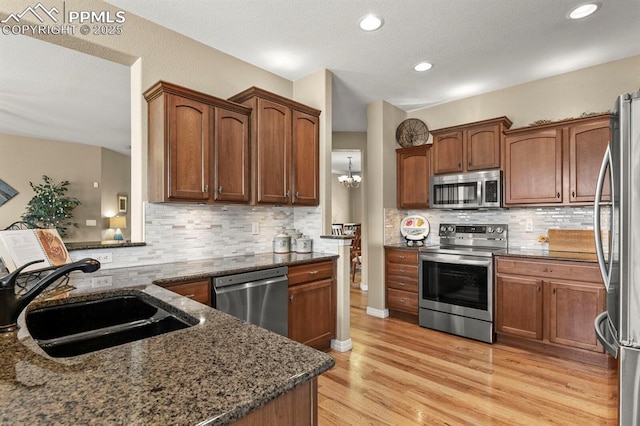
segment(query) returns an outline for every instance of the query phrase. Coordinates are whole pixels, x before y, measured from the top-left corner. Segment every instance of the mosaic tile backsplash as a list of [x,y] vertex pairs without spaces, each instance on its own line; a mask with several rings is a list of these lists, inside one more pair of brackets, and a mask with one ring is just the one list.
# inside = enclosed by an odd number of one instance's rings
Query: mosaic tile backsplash
[[[516,208],[497,210],[467,210],[457,211],[435,210],[418,210],[402,211],[395,209],[385,209],[385,244],[401,243],[402,238],[399,231],[402,219],[407,215],[418,214],[424,216],[429,222],[431,231],[427,239],[426,244],[439,244],[438,228],[441,223],[467,224],[499,224],[506,223],[509,227],[509,246],[515,248],[527,248],[546,249],[548,244],[538,242],[538,237],[547,235],[548,229],[593,229],[593,207],[543,207],[539,208]],[[601,218],[603,229],[608,229],[609,225],[608,208],[602,210]],[[525,227],[528,219],[533,223],[533,231],[528,233]]]
[[[239,205],[221,206],[157,204],[147,204],[145,213],[146,219],[146,246],[127,248],[71,251],[73,260],[94,255],[100,251],[110,251],[113,255],[113,263],[102,265],[105,269],[234,256],[272,252],[272,237],[286,229],[296,229],[313,238],[313,249],[318,252],[337,253],[337,244],[320,239],[321,219],[321,207],[272,207]],[[260,230],[257,235],[252,235],[252,226],[256,222]]]

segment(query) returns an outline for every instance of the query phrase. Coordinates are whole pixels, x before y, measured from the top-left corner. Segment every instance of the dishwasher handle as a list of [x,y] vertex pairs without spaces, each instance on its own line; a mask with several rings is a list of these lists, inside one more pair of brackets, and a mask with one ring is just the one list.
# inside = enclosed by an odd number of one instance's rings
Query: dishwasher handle
[[277,277],[248,282],[239,283],[235,284],[219,285],[214,285],[214,290],[216,294],[223,294],[235,291],[248,289],[263,286],[274,284],[282,282],[288,282],[288,279],[286,275]]

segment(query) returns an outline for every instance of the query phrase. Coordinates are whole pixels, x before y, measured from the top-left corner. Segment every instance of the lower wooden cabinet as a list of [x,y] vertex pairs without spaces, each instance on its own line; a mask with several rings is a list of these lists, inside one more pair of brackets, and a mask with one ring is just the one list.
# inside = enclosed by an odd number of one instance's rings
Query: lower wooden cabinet
[[331,346],[331,341],[336,335],[336,292],[335,265],[334,261],[325,261],[316,263],[289,266],[288,273],[289,280],[288,333],[289,338],[320,350],[328,350]]
[[159,284],[163,287],[169,290],[209,306],[211,306],[211,283],[210,279],[201,279],[197,280],[191,280],[168,284]]
[[496,257],[496,333],[498,342],[519,346],[549,354],[602,366],[613,366],[615,360],[607,356],[602,346],[597,340],[594,328],[594,321],[597,315],[606,310],[605,301],[606,293],[598,267],[596,263],[526,259],[506,257]]
[[389,316],[407,320],[411,322],[418,323],[418,253],[417,249],[407,249],[385,248],[385,283],[386,305],[389,310]]

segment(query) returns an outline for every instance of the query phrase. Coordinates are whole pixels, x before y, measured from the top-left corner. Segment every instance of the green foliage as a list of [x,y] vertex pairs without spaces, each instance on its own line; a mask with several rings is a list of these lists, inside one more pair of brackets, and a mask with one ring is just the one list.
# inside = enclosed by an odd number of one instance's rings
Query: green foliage
[[72,220],[72,212],[74,208],[81,204],[79,200],[65,195],[68,190],[69,181],[63,181],[56,185],[49,176],[43,175],[42,178],[45,184],[35,184],[30,181],[30,185],[36,194],[27,205],[27,211],[22,215],[22,220],[42,228],[56,228],[62,237],[67,236],[67,228],[71,226],[78,228],[80,226]]

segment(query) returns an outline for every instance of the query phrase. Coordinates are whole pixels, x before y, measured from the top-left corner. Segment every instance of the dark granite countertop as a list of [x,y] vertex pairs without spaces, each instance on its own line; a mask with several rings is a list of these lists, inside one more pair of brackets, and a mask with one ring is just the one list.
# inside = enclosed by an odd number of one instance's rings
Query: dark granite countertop
[[124,241],[120,242],[116,241],[93,241],[91,242],[66,242],[65,245],[68,251],[78,250],[93,249],[114,248],[135,247],[144,246],[147,244],[143,242],[138,242]]
[[[23,313],[19,320],[20,329],[16,332],[0,334],[0,386],[3,396],[0,400],[0,423],[23,424],[197,424],[228,424],[331,368],[335,363],[331,356],[181,296],[150,283],[154,280],[161,283],[207,276],[214,276],[264,268],[313,262],[338,257],[330,254],[294,254],[278,255],[270,254],[97,271],[93,274],[73,273],[71,283],[79,288],[68,293],[69,297],[93,297],[98,290],[106,294],[134,289],[156,297],[200,320],[199,324],[186,329],[75,357],[51,358],[38,347],[26,330]],[[111,275],[113,283],[108,290],[91,288],[91,277]],[[36,300],[27,309],[54,302]]]
[[137,285],[145,285],[151,283],[162,285],[188,280],[194,280],[264,269],[337,259],[339,255],[322,253],[288,253],[284,254],[270,253],[237,256],[180,262],[121,268],[103,269],[91,274],[73,274],[70,284],[77,288],[86,287],[92,287],[92,278],[110,276],[113,287],[117,287]]
[[[497,254],[495,255],[551,260],[566,260],[586,262],[597,262],[596,253],[576,252],[556,251],[545,249],[514,247],[510,247],[503,253]],[[423,248],[430,246],[407,246],[406,243],[397,243],[395,244],[385,244],[384,247],[387,248],[418,251]]]
[[557,251],[544,249],[524,248],[510,248],[503,254],[499,256],[507,256],[529,258],[534,258],[548,260],[565,260],[587,262],[597,262],[596,253]]

